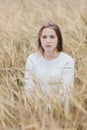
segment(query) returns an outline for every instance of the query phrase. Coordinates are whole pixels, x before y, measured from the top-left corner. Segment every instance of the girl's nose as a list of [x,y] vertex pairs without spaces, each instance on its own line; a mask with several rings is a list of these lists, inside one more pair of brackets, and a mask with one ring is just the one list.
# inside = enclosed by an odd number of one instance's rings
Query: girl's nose
[[48,42],[50,42],[50,38],[48,36],[47,41]]

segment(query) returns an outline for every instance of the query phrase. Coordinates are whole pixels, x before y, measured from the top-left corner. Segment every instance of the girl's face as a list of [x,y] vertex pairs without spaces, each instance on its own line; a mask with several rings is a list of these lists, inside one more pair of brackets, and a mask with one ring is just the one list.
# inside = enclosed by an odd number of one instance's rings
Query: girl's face
[[46,51],[53,52],[57,51],[58,38],[56,33],[53,29],[49,28],[44,28],[42,31],[40,39],[41,41],[41,45],[45,52]]

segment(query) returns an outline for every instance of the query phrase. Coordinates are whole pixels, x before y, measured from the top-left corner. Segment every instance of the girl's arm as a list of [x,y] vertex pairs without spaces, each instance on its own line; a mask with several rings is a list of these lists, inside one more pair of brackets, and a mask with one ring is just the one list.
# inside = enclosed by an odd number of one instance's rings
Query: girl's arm
[[32,80],[33,69],[33,65],[32,60],[29,56],[28,58],[25,66],[25,85],[24,86],[27,91],[33,90],[34,86],[33,79]]
[[74,86],[74,73],[75,63],[72,59],[71,61],[67,62],[64,68],[63,73],[63,78],[62,76],[63,84],[63,90],[64,94],[68,94],[67,95],[69,94],[72,95],[71,92],[72,94],[72,90]]

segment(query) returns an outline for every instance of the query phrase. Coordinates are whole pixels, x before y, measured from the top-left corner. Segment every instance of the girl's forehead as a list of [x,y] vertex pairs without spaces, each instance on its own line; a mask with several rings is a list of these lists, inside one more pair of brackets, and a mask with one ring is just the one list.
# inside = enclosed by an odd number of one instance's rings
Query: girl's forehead
[[42,34],[56,34],[55,30],[49,27],[47,27],[42,30]]

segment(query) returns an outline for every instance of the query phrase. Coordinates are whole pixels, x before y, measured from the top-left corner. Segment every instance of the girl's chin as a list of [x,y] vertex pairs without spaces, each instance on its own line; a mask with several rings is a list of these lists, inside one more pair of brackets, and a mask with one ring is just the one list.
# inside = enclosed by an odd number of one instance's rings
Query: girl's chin
[[53,50],[49,48],[45,48],[44,51],[51,51]]
[[44,52],[46,52],[51,53],[55,51],[49,49],[45,49]]

